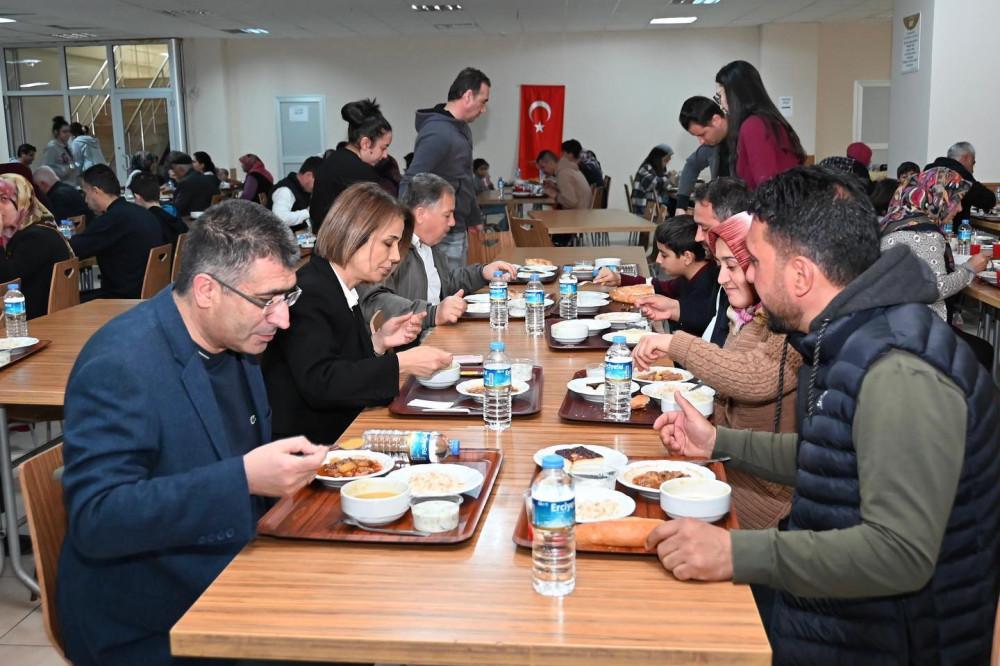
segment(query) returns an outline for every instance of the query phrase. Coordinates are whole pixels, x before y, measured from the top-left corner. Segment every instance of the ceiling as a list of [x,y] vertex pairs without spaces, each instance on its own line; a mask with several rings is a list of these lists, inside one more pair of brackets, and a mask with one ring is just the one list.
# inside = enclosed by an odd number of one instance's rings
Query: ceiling
[[[650,18],[670,16],[698,16],[698,20],[689,27],[743,27],[775,22],[884,21],[891,17],[893,0],[725,0],[709,6],[675,5],[669,0],[457,0],[462,11],[413,12],[410,0],[170,0],[0,0],[0,15],[16,19],[18,23],[0,24],[0,46],[61,41],[54,36],[63,33],[86,33],[96,37],[78,38],[74,41],[175,37],[182,38],[231,37],[243,39],[300,38],[335,36],[396,36],[405,35],[553,33],[634,30],[675,30],[690,26],[649,26]],[[270,32],[266,37],[225,32],[246,27],[264,28]]]

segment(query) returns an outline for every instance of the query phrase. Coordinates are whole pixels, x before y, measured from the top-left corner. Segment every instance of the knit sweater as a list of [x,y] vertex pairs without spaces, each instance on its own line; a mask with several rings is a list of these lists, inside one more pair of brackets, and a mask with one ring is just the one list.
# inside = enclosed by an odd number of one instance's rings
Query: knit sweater
[[[730,333],[723,348],[683,332],[672,335],[668,355],[673,361],[682,365],[716,391],[715,424],[735,429],[774,431],[773,421],[778,401],[779,368],[786,336],[773,333],[767,328],[765,316],[761,314],[735,332],[730,322]],[[767,481],[743,472],[727,469],[727,478],[733,489],[733,505],[742,529],[762,529],[776,526],[789,510],[793,488],[789,486]],[[778,432],[794,432],[796,428],[795,406],[798,368],[802,365],[802,356],[789,346],[785,366],[784,394]]]

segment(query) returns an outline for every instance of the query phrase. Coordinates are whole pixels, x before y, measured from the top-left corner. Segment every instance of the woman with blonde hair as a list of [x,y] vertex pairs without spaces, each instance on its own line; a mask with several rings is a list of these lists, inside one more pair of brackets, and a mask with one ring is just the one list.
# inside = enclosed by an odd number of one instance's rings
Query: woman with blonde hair
[[55,224],[52,214],[35,197],[32,185],[20,175],[7,173],[0,177],[0,283],[19,278],[29,319],[46,314],[54,264],[73,257],[73,252]]
[[399,393],[399,373],[429,375],[451,364],[452,354],[433,347],[418,347],[393,354],[393,349],[413,341],[420,333],[426,313],[406,314],[387,320],[378,329],[363,318],[356,287],[363,282],[379,282],[386,278],[408,248],[413,228],[413,218],[409,211],[374,183],[358,183],[345,190],[325,216],[313,254],[297,274],[302,294],[291,314],[290,328],[279,331],[264,355],[263,371],[273,412],[273,428],[276,438],[301,434],[318,443],[333,443],[365,407],[388,404]]

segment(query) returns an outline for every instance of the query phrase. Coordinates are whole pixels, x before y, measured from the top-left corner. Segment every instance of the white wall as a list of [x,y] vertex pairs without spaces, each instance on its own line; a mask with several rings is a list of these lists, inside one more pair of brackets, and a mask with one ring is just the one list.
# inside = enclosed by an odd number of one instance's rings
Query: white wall
[[[894,171],[902,161],[913,161],[922,166],[933,159],[928,143],[928,129],[930,125],[930,91],[932,71],[932,42],[935,29],[935,0],[895,0],[893,11],[892,48],[892,80],[890,100],[889,170]],[[920,67],[918,71],[905,74],[901,74],[901,58],[903,27],[903,17],[921,11]],[[966,61],[964,53],[961,60]]]
[[793,100],[793,113],[788,119],[798,135],[806,154],[815,154],[817,121],[817,85],[819,26],[814,23],[775,23],[762,26],[761,31],[760,58],[759,69],[767,91],[776,104],[781,96],[791,96]]

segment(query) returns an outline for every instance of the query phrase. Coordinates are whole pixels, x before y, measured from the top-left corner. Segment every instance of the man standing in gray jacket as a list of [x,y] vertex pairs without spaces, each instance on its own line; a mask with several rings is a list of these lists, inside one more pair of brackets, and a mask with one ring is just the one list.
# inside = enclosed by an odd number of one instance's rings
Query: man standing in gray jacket
[[482,233],[483,217],[477,203],[473,173],[473,142],[469,124],[485,112],[490,92],[490,79],[482,72],[473,68],[464,68],[448,90],[448,102],[431,108],[416,111],[415,125],[418,135],[415,143],[413,160],[402,180],[400,187],[400,199],[404,196],[414,176],[423,173],[433,173],[445,179],[455,191],[455,225],[442,242],[441,248],[451,269],[457,269],[466,266],[469,235],[476,237]]
[[471,293],[485,287],[493,277],[494,271],[505,273],[508,280],[517,270],[507,262],[497,261],[487,264],[475,264],[454,268],[447,265],[441,245],[455,224],[454,215],[456,200],[453,189],[449,183],[437,175],[426,173],[413,176],[406,192],[399,200],[414,214],[414,233],[410,247],[398,266],[382,283],[360,286],[362,312],[367,320],[380,310],[387,318],[407,313],[428,312],[422,323],[425,330],[435,325],[454,324],[466,312],[467,304],[463,297],[463,293]]
[[725,144],[728,131],[728,120],[723,110],[711,99],[701,96],[693,96],[684,102],[678,119],[684,129],[699,140],[700,146],[687,159],[679,178],[677,200],[677,210],[681,213],[686,211],[690,203],[690,197],[695,187],[699,174],[706,168],[710,168],[710,180],[730,175],[728,157]]

